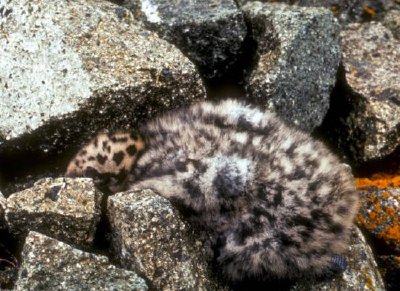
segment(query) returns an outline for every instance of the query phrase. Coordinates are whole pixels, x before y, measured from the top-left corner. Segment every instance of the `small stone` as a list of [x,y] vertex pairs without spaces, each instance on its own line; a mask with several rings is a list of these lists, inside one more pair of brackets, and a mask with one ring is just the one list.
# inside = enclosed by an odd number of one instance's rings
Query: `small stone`
[[251,28],[253,38],[257,44],[257,58],[256,65],[250,73],[246,85],[249,98],[266,107],[275,111],[285,120],[307,131],[312,131],[316,126],[320,125],[329,107],[329,98],[336,79],[336,74],[340,58],[339,33],[339,25],[330,11],[322,8],[308,8],[272,3],[249,2],[242,7]]
[[149,190],[137,190],[113,195],[109,198],[108,207],[108,214],[112,231],[113,248],[122,265],[126,268],[145,275],[154,285],[156,290],[224,290],[211,278],[207,264],[208,255],[202,244],[197,241],[196,236],[189,224],[182,219],[177,210],[174,209],[169,201]]
[[66,242],[79,246],[90,246],[93,242],[97,224],[100,219],[102,194],[96,190],[92,180],[87,178],[79,178],[75,179],[65,178],[45,178],[36,182],[33,187],[20,192],[15,193],[8,197],[5,212],[7,223],[12,233],[19,237],[25,237],[30,230],[40,231],[45,234]]
[[70,246],[64,243],[36,232],[31,231],[27,237],[22,254],[22,264],[19,271],[18,280],[14,290],[118,290],[135,290],[139,291],[149,290],[145,281],[134,272],[120,269],[110,264],[107,257],[97,255],[81,251]]

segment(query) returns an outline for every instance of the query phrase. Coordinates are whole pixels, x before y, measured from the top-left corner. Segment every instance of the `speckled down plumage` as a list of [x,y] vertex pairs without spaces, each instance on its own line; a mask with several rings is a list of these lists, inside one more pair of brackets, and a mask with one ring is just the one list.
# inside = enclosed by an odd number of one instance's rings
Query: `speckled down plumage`
[[[212,234],[216,262],[228,278],[235,280],[256,276],[287,278],[322,275],[335,264],[335,258],[346,251],[349,231],[357,203],[357,197],[349,167],[343,164],[321,143],[312,139],[303,132],[288,127],[271,112],[265,112],[233,100],[226,100],[219,103],[205,102],[165,114],[139,128],[139,135],[145,144],[141,150],[136,152],[129,174],[125,175],[123,184],[130,188],[149,188],[167,198],[186,213],[190,221]],[[81,174],[91,173],[103,179],[105,172],[98,173],[94,164],[90,164],[90,172],[86,167],[87,154],[79,162]],[[108,174],[116,176],[121,174],[119,164],[111,162]],[[95,140],[79,152],[77,157],[82,157],[82,152],[93,146]],[[75,166],[71,166],[66,175],[73,175]],[[106,156],[112,159],[113,147]],[[113,135],[109,133],[111,146],[115,144],[111,140]],[[76,164],[76,158],[70,164]],[[124,151],[124,156],[130,156]]]

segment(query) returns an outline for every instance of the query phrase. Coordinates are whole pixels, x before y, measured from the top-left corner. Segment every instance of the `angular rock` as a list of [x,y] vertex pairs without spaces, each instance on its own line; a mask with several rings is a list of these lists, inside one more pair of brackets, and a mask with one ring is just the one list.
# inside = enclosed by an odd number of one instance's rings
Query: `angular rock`
[[102,194],[96,190],[91,179],[85,178],[69,179],[59,178],[55,179],[49,178],[38,180],[33,187],[17,193],[12,194],[7,200],[5,213],[7,223],[12,233],[19,237],[24,237],[30,230],[34,230],[74,245],[83,246],[90,246],[93,242],[97,224],[100,219]]
[[[340,116],[335,127],[340,129],[338,140],[342,140],[344,144],[342,147],[346,149],[354,160],[361,163],[371,160],[380,159],[392,153],[400,143],[400,42],[393,38],[392,34],[381,23],[352,24],[341,33],[342,40],[343,56],[342,60],[345,72],[345,79],[350,91],[347,102],[350,108],[348,113],[344,116]],[[342,102],[337,106],[342,108],[346,103]]]
[[234,0],[204,0],[200,1],[184,0],[125,0],[123,5],[131,9],[136,16],[143,21],[146,26],[151,29],[158,32],[160,36],[174,44],[179,48],[195,63],[206,78],[211,78],[222,75],[236,59],[240,51],[242,43],[246,35],[247,31],[242,12],[238,10]]
[[217,283],[210,279],[207,263],[207,254],[201,242],[195,238],[195,235],[189,226],[172,206],[169,201],[149,190],[140,190],[116,194],[108,198],[108,214],[112,231],[112,244],[118,258],[123,266],[146,276],[153,283],[156,290],[221,290]]
[[109,263],[108,257],[99,256],[76,249],[64,243],[33,231],[28,234],[23,250],[22,257],[23,262],[20,268],[18,279],[14,290],[122,290],[149,290],[145,281],[133,272],[117,268]]
[[[281,2],[306,7],[323,7],[332,11],[337,18],[343,25],[351,22],[360,22],[381,19],[385,12],[392,7],[392,0],[327,0],[323,1],[319,0],[263,0],[263,2]],[[236,0],[240,5],[256,0]]]
[[254,68],[250,73],[247,83],[247,91],[251,99],[275,111],[285,120],[307,131],[312,131],[316,126],[320,125],[329,107],[329,97],[336,79],[336,73],[340,59],[339,34],[339,26],[332,13],[322,8],[307,8],[271,3],[250,2],[242,7],[246,17],[249,22],[254,39],[257,43],[257,52],[258,59]]
[[391,31],[393,35],[396,39],[400,40],[400,10],[390,10],[385,16],[383,20],[383,25]]
[[400,175],[396,176],[377,176],[377,175],[370,178],[360,178],[356,179],[356,184],[360,192],[360,207],[357,218],[357,224],[378,239],[382,240],[395,251],[400,252]]
[[290,291],[306,291],[310,290],[317,291],[357,290],[386,290],[376,263],[374,257],[374,255],[371,249],[368,245],[362,233],[358,228],[354,227],[351,236],[351,244],[349,248],[349,253],[347,257],[347,261],[348,265],[346,270],[341,274],[335,277],[331,280],[327,280],[319,283],[313,282],[301,282],[296,284]]
[[19,158],[25,152],[29,158],[47,157],[52,154],[64,152],[65,148],[73,144],[79,146],[80,142],[94,133],[111,125],[116,129],[134,125],[139,121],[150,117],[158,112],[177,107],[205,97],[205,90],[194,66],[177,48],[140,27],[128,10],[106,1],[84,0],[55,2],[50,0],[13,0],[0,3],[0,68],[0,160],[7,161],[14,157]]

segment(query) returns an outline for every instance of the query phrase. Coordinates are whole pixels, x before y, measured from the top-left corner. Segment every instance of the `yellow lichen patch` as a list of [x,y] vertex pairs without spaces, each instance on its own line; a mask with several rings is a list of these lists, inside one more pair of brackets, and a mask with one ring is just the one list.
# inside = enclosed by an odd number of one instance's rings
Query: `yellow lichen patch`
[[400,214],[398,205],[400,205],[400,196],[390,192],[390,189],[385,191],[373,190],[362,192],[360,209],[357,216],[356,222],[359,226],[368,230],[377,237],[383,240],[390,245],[394,245],[395,247],[400,249],[400,229],[399,218]]
[[377,174],[374,174],[372,177],[368,178],[359,178],[355,179],[355,183],[357,188],[364,188],[375,187],[379,189],[384,189],[389,187],[396,188],[400,188],[400,174],[394,175],[387,174],[381,173]]

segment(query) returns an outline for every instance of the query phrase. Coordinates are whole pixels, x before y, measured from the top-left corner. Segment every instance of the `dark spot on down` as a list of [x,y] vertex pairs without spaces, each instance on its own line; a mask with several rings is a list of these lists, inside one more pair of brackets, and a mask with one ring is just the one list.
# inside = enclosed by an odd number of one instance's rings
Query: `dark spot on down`
[[82,156],[87,154],[87,151],[86,150],[82,150],[79,154],[79,156]]
[[104,165],[105,161],[106,163],[107,157],[100,154],[99,153],[96,157],[97,161],[102,165]]
[[136,147],[135,145],[131,145],[127,147],[126,150],[129,155],[132,156],[137,152]]
[[107,141],[103,141],[102,144],[102,149],[105,150],[107,146],[108,142]]
[[116,163],[117,167],[122,161],[125,155],[123,151],[120,151],[114,154],[112,159],[114,159],[112,160]]
[[112,142],[116,143],[119,142],[123,143],[128,141],[127,137],[117,138],[115,136],[111,138]]
[[185,181],[183,184],[183,186],[188,192],[191,198],[197,198],[202,196],[202,193],[198,184],[197,184],[192,181]]
[[273,201],[273,205],[276,207],[280,205],[282,203],[283,197],[281,193],[279,192],[275,195],[274,196]]

